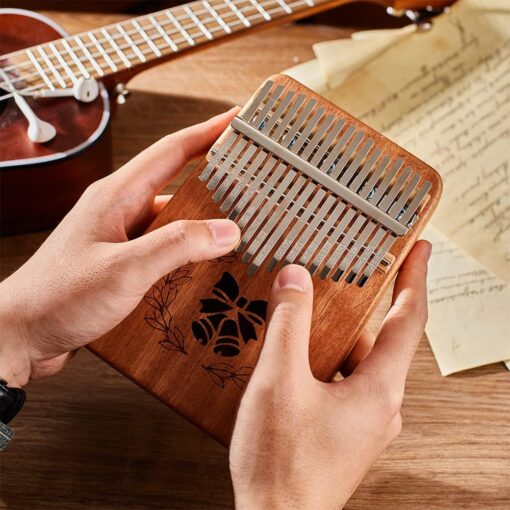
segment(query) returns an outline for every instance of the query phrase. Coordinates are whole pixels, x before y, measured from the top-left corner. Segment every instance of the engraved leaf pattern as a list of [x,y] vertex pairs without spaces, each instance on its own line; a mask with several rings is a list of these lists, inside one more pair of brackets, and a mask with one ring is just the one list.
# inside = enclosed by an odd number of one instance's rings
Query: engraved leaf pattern
[[151,314],[144,317],[145,322],[153,329],[162,332],[164,337],[159,343],[163,347],[168,350],[182,353],[187,355],[184,336],[179,328],[173,325],[173,319],[171,307],[177,296],[180,286],[191,280],[190,270],[185,266],[163,277],[162,280],[152,287],[148,294],[144,297],[144,301],[150,306]]
[[209,365],[201,365],[206,371],[214,384],[222,388],[224,388],[228,381],[233,382],[241,390],[247,382],[252,372],[253,368],[249,366],[243,366],[236,368],[230,364],[221,362]]

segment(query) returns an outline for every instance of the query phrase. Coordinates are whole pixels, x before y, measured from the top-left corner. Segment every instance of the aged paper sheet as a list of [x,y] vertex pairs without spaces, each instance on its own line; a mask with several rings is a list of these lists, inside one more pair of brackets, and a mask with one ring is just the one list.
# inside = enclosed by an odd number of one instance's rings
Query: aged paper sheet
[[[332,88],[325,96],[379,130],[440,171],[444,181],[444,197],[432,221],[436,227],[473,257],[502,279],[510,281],[510,10],[484,10],[482,1],[463,1],[451,9],[450,13],[439,18],[430,32],[409,34],[399,38],[393,46],[349,76],[340,87]],[[339,55],[338,42],[317,44],[318,61],[328,45],[330,54]],[[327,82],[335,78],[330,56],[327,64],[320,66]],[[502,8],[509,4],[501,0]],[[337,45],[337,52],[333,51],[332,45]]]
[[430,342],[443,375],[484,364],[507,359],[510,347],[510,237],[510,182],[510,4],[504,0],[464,0],[436,22],[433,31],[424,34],[408,29],[380,32],[352,39],[320,43],[314,47],[317,59],[293,69],[291,75],[381,131],[438,169],[445,182],[445,191],[434,224],[438,230],[429,229],[429,239],[436,244],[431,262],[430,279],[430,315],[427,331]]
[[442,375],[447,375],[462,370],[496,362],[510,358],[510,331],[507,320],[500,320],[507,315],[510,301],[510,285],[489,272],[475,260],[467,255],[441,234],[429,227],[422,236],[433,244],[433,255],[430,260],[428,285],[429,299],[429,319],[427,327],[427,334]]

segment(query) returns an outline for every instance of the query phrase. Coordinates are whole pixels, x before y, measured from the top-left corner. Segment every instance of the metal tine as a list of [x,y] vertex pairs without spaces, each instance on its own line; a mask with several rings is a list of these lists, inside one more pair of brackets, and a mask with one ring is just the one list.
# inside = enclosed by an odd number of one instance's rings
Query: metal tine
[[266,103],[260,112],[256,116],[253,120],[252,123],[257,129],[262,130],[264,126],[264,122],[270,110],[271,110],[283,91],[284,87],[282,85],[278,85],[275,89],[273,93],[269,96]]
[[365,247],[361,255],[358,259],[355,265],[346,278],[346,282],[351,283],[353,282],[363,267],[367,262],[377,248],[387,231],[382,227],[380,226],[373,237]]
[[351,137],[355,131],[355,126],[350,125],[343,134],[341,138],[333,148],[325,160],[320,166],[319,168],[328,174],[328,171],[334,162],[345,145]]
[[300,133],[294,143],[290,148],[291,151],[297,154],[302,147],[306,140],[307,140],[310,133],[320,120],[324,112],[324,108],[319,108],[314,114],[310,120],[306,125]]
[[257,145],[251,144],[246,150],[238,161],[227,173],[226,177],[220,185],[214,194],[212,200],[216,202],[220,201],[231,185],[235,178],[239,176],[242,171],[257,149]]
[[257,110],[261,103],[265,98],[271,89],[274,83],[272,80],[268,80],[261,89],[253,101],[245,112],[240,116],[244,121],[249,122]]
[[[319,252],[315,257],[310,267],[311,274],[314,274],[316,270],[321,264],[343,232],[346,227],[355,215],[355,211],[352,207],[346,211],[344,216],[340,220],[338,224],[329,238],[326,236],[344,211],[346,206],[343,203],[344,207],[340,210],[340,214],[336,215],[336,210],[334,215],[326,221],[320,233],[321,235],[320,243],[325,239],[325,242],[322,246]],[[310,257],[314,254],[311,252]]]
[[[328,240],[328,243],[323,248],[317,257],[315,257],[314,266],[314,272],[325,260],[326,262],[319,276],[323,279],[326,277],[333,268],[334,264],[347,248],[351,242],[352,239],[366,220],[365,216],[362,215],[357,218],[351,228],[346,232],[345,230],[354,217],[356,211],[351,207],[336,227],[334,232]],[[338,252],[338,257],[333,264],[329,264],[329,261],[334,259],[335,256]],[[334,247],[333,252],[327,260],[326,258],[333,247]],[[339,241],[340,239],[338,246],[333,246]],[[343,238],[340,237],[344,234]]]
[[388,214],[395,218],[397,218],[403,207],[414,190],[420,180],[419,174],[415,173],[412,177],[409,183],[395,202],[388,210]]
[[[283,257],[296,237],[301,231],[316,209],[326,194],[326,192],[321,188],[319,188],[312,198],[312,199],[304,210],[301,216],[297,217],[298,210],[294,212],[292,208],[288,215],[292,219],[293,214],[297,219],[290,232],[285,237],[272,258],[268,266],[268,271],[271,272]],[[316,186],[313,184],[309,184],[313,189]],[[333,201],[333,197],[329,197]]]
[[313,108],[317,102],[316,99],[311,99],[306,105],[296,120],[292,125],[287,133],[280,143],[283,146],[289,148],[295,142],[294,138],[301,127],[309,116]]
[[[316,214],[294,244],[285,258],[286,263],[292,263],[302,250],[311,237],[317,232],[317,227],[331,209],[335,205],[336,201],[334,197],[329,194],[326,199]],[[345,207],[345,204],[340,204],[338,214],[338,216]],[[315,247],[305,260],[308,260],[316,249]],[[309,250],[310,246],[305,250],[305,254]],[[336,213],[333,210],[331,214]]]
[[216,152],[212,157],[210,161],[199,177],[199,180],[203,182],[207,180],[211,173],[218,163],[223,157],[227,151],[232,145],[239,135],[233,131],[226,139]]
[[[220,210],[224,213],[230,209],[234,203],[234,201],[238,198],[241,191],[247,184],[249,180],[260,166],[262,162],[268,155],[264,151],[260,151],[252,162],[248,167],[244,173],[240,176],[239,180],[220,206]],[[271,165],[267,165],[267,171],[268,173]],[[260,180],[262,180],[264,176],[260,176]]]
[[[273,231],[271,235],[265,242],[256,256],[248,270],[248,274],[251,274],[250,268],[252,268],[253,273],[258,269],[268,255],[277,244],[287,228],[295,217],[315,188],[317,186],[313,183],[309,182],[299,195],[290,209],[286,211],[284,210],[285,214],[282,219],[278,222],[277,228]],[[273,225],[276,223],[277,219],[273,220],[273,216],[271,218]],[[252,252],[252,246],[248,249]],[[284,209],[288,209],[286,205]]]
[[378,206],[381,210],[386,211],[390,206],[393,202],[405,183],[412,171],[411,167],[406,167],[403,172],[399,175],[397,179],[387,194],[380,202]]
[[365,269],[362,276],[358,282],[358,287],[363,287],[366,282],[371,276],[377,268],[380,263],[388,251],[396,240],[396,236],[392,235],[388,236],[381,247],[376,253]]
[[262,131],[265,134],[269,134],[270,131],[281,116],[296,93],[293,91],[289,91],[282,101],[280,103],[276,110],[273,112],[263,128]]
[[227,155],[224,161],[219,164],[217,170],[211,177],[207,185],[207,189],[211,191],[215,189],[221,179],[225,174],[231,167],[239,154],[246,146],[250,141],[250,139],[242,138],[233,148]]
[[[279,175],[281,175],[281,173],[278,169],[284,165],[278,162],[277,158],[270,157],[263,165],[257,176],[253,181],[252,185],[248,187],[244,193],[242,193],[240,198],[228,215],[228,219],[234,221],[238,218],[243,210],[254,195],[259,195],[258,190],[261,183],[265,187],[265,178],[273,171]],[[271,176],[268,178],[276,183],[277,176]]]
[[350,158],[366,135],[364,132],[357,132],[349,146],[342,155],[338,162],[331,164],[332,168],[330,173],[329,171],[329,167],[324,169],[333,178],[338,180],[338,178],[348,162]]
[[335,272],[332,278],[335,282],[339,280],[363,247],[365,243],[369,237],[374,231],[377,226],[376,222],[370,221],[364,228],[358,237],[358,238],[354,240],[354,243],[348,251],[345,257],[342,259],[338,268]]
[[[334,126],[316,152],[310,162],[311,165],[317,166],[320,162],[345,124],[345,122],[343,119],[339,119]],[[352,127],[353,131],[355,129]]]
[[432,185],[430,181],[426,181],[420,189],[416,194],[402,216],[399,220],[402,224],[406,225],[411,219],[430,189]]
[[[288,190],[284,185],[284,181],[282,181],[273,195],[266,203],[258,215],[254,217],[252,224],[246,233],[246,237],[250,237],[251,241],[247,241],[248,247],[241,260],[246,263],[253,257],[263,242],[267,242],[270,234],[275,224],[280,218],[302,188],[306,182],[306,178],[300,175]],[[252,233],[258,228],[255,224],[263,227],[257,233],[255,237],[250,236],[248,232],[253,226]],[[279,197],[283,197],[282,201],[278,203]],[[281,195],[277,194],[281,188]],[[270,216],[267,218],[268,213]]]
[[239,200],[230,212],[228,218],[235,221],[237,217],[238,217],[254,194],[256,194],[260,185],[275,166],[279,164],[277,160],[273,157],[270,157],[262,166],[261,170],[259,171],[251,185],[241,195]]
[[[285,164],[280,162],[273,171],[268,180],[263,182],[263,186],[258,192],[253,200],[243,214],[239,216],[236,220],[240,228],[243,228],[250,220],[254,214],[257,214],[257,210],[260,205],[267,196],[270,189],[274,187],[274,186],[282,176],[286,166]],[[290,171],[284,179],[288,182],[295,174],[295,172]],[[229,215],[229,219],[234,220],[234,218]],[[253,190],[253,194],[257,190]],[[243,238],[246,238],[243,233]],[[243,247],[246,243],[245,241]],[[242,240],[241,244],[243,244]]]
[[306,98],[306,97],[303,93],[296,98],[294,103],[291,106],[271,136],[274,141],[279,142],[280,138],[283,134],[289,125],[292,119]]
[[368,197],[369,201],[375,203],[373,204],[378,204],[385,192],[391,182],[403,163],[403,158],[398,158],[395,162],[393,166],[386,174],[383,178],[382,182],[378,185],[376,190],[373,195]]
[[380,149],[376,148],[371,154],[365,164],[361,170],[356,176],[349,186],[349,188],[356,192],[358,191],[366,177],[380,156],[382,152]]
[[390,161],[390,156],[385,156],[380,160],[376,169],[369,178],[367,182],[366,182],[358,193],[360,197],[366,199],[374,187]]
[[350,180],[359,167],[361,163],[375,143],[373,139],[369,138],[363,145],[349,166],[340,179],[340,183],[347,185]]
[[334,120],[334,114],[328,114],[324,119],[322,123],[312,138],[308,143],[306,147],[302,152],[301,156],[304,160],[308,160],[311,155],[313,151],[318,145],[324,134]]
[[[253,237],[261,226],[272,209],[277,204],[279,199],[284,195],[293,179],[296,177],[297,173],[291,170],[288,170],[270,198],[269,198],[259,211],[258,209],[262,202],[268,194],[268,190],[274,187],[274,182],[265,186],[254,200],[241,218],[237,222],[239,227],[243,229],[249,222],[249,226],[242,236],[241,242],[237,251],[243,251],[247,244],[251,243]],[[286,168],[284,164],[280,164],[274,174],[281,170],[280,177]]]

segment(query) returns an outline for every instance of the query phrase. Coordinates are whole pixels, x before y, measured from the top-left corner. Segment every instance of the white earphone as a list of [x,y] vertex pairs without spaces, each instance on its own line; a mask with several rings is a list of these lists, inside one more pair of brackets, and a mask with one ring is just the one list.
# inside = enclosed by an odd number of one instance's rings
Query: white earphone
[[45,90],[39,93],[37,96],[42,98],[61,97],[74,97],[77,101],[88,103],[93,101],[98,97],[99,91],[99,86],[96,80],[92,78],[87,79],[83,78],[79,78],[72,88],[49,90]]
[[56,134],[56,129],[52,125],[38,117],[27,102],[24,97],[15,93],[14,98],[17,105],[28,121],[28,125],[27,134],[30,140],[36,143],[44,143],[53,139]]

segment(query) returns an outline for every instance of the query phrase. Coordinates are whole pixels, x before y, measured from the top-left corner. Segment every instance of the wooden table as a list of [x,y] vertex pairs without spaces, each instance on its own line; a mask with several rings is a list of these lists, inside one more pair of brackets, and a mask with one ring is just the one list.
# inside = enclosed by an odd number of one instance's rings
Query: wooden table
[[[29,384],[28,401],[21,415],[14,421],[17,437],[1,458],[0,507],[14,510],[37,509],[85,510],[96,509],[225,509],[233,506],[229,476],[227,451],[85,350],[57,377]],[[428,345],[424,339],[412,364],[403,411],[404,431],[371,470],[346,507],[350,509],[509,509],[510,501],[510,375],[500,363],[442,379]],[[342,36],[346,31],[318,26],[292,25],[254,35],[160,66],[137,77],[130,86],[133,93],[127,104],[120,108],[113,123],[115,167],[120,166],[145,147],[167,133],[209,117],[247,99],[263,78],[312,57],[312,43]],[[36,250],[47,234],[41,233],[8,238],[2,241],[2,278],[14,271]],[[72,32],[103,25],[120,18],[112,15],[55,14],[50,15]]]

